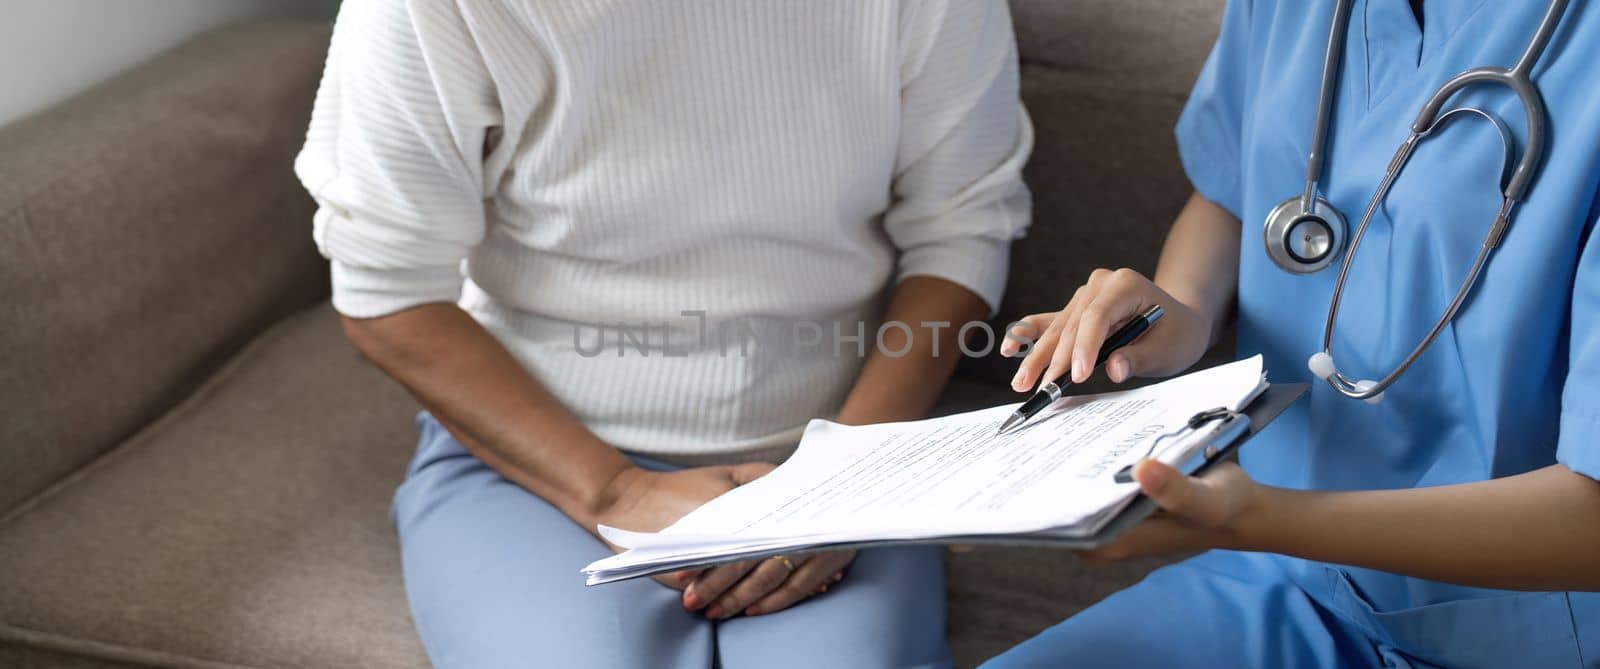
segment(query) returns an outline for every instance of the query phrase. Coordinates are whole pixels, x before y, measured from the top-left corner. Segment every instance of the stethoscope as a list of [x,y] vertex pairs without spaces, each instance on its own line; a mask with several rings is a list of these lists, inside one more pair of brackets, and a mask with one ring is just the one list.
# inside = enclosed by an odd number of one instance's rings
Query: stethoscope
[[[1530,75],[1565,13],[1569,0],[1551,0],[1538,28],[1516,63],[1510,68],[1481,67],[1464,71],[1443,84],[1431,97],[1412,124],[1410,136],[1399,147],[1362,216],[1334,287],[1322,337],[1321,350],[1309,357],[1309,369],[1344,396],[1373,403],[1423,354],[1457,313],[1476,282],[1492,250],[1498,246],[1510,222],[1514,206],[1525,197],[1545,152],[1546,116],[1544,103]],[[1476,116],[1490,122],[1499,133],[1505,153],[1503,203],[1468,274],[1449,305],[1428,334],[1392,372],[1378,380],[1354,380],[1337,371],[1331,353],[1332,337],[1345,283],[1354,257],[1369,223],[1418,145],[1453,119]],[[1324,165],[1327,137],[1346,31],[1354,0],[1337,1],[1321,78],[1320,99],[1303,193],[1283,201],[1269,213],[1263,229],[1267,254],[1281,268],[1296,275],[1318,272],[1335,261],[1342,250],[1346,229],[1346,218],[1328,201],[1316,193]],[[1442,111],[1449,98],[1464,88],[1480,83],[1504,85],[1516,94],[1527,116],[1528,142],[1513,169],[1514,141],[1507,125],[1499,117],[1479,108],[1463,107]]]

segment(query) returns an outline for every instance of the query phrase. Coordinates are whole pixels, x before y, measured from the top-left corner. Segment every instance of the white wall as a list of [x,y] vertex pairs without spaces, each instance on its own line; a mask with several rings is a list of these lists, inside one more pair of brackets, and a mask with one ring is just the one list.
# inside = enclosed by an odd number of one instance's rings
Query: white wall
[[333,17],[338,0],[0,0],[0,125],[48,107],[132,67],[200,33],[248,17]]

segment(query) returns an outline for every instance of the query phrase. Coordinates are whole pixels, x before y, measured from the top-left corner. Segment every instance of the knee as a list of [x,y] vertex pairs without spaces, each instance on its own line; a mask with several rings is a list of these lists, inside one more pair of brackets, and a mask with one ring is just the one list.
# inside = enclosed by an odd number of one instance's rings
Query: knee
[[[559,610],[533,610],[524,615],[486,617],[480,616],[470,622],[459,619],[432,626],[420,618],[416,625],[431,664],[439,669],[528,669],[534,667],[582,667],[586,669],[635,669],[641,667],[708,667],[714,643],[710,624],[700,619],[674,625],[666,616],[649,616],[645,625],[609,624],[602,616],[579,616],[579,620],[561,622]],[[612,622],[626,617],[617,615]]]
[[[946,613],[942,550],[917,548],[863,551],[843,582],[827,594],[775,615],[771,623],[786,644],[794,644],[793,653],[771,654],[766,657],[790,656],[802,666],[929,668],[951,666],[952,662],[946,636]],[[765,638],[763,645],[773,642]]]

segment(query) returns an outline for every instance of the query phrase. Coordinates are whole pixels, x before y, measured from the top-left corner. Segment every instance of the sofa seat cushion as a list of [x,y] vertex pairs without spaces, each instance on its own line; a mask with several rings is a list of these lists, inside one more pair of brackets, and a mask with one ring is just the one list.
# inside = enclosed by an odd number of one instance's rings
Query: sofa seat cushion
[[289,318],[263,335],[184,403],[125,443],[0,521],[0,648],[0,657],[22,657],[30,647],[43,667],[72,654],[117,663],[169,666],[426,667],[426,661],[409,619],[395,538],[386,510],[415,442],[413,401],[344,342],[335,312],[324,304]]

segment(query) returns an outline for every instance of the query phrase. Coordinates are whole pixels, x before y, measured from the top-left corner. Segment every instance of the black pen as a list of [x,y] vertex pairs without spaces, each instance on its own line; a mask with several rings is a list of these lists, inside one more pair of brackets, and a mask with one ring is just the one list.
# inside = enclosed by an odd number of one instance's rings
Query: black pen
[[[999,433],[1003,434],[1011,429],[1024,423],[1043,409],[1062,397],[1065,388],[1071,385],[1071,371],[1069,370],[1053,380],[1041,386],[1034,396],[1022,404],[999,428]],[[1111,354],[1134,341],[1151,327],[1164,313],[1163,308],[1157,304],[1138,317],[1134,318],[1109,336],[1102,346],[1091,371],[1105,363]]]

